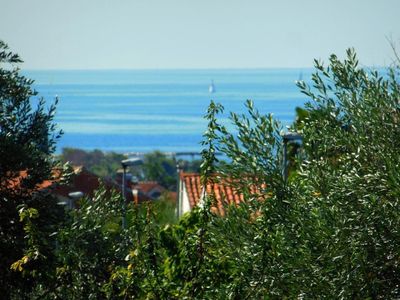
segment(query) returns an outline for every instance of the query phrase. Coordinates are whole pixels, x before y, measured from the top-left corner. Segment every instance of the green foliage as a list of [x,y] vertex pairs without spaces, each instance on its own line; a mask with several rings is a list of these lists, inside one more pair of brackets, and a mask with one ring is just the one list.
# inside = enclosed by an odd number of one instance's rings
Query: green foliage
[[202,144],[205,148],[203,149],[202,154],[203,161],[200,167],[202,176],[202,184],[206,183],[209,178],[212,178],[212,176],[215,172],[215,165],[218,161],[215,154],[216,150],[214,143],[214,141],[217,137],[216,131],[220,130],[220,126],[217,122],[217,114],[223,112],[223,108],[222,105],[214,103],[215,102],[211,101],[205,117],[208,121],[207,130],[203,135],[204,139]]
[[154,218],[153,222],[155,222],[162,226],[174,224],[177,222],[176,209],[176,199],[172,199],[168,192],[163,194],[156,200],[152,203],[153,206],[153,210]]
[[80,204],[80,209],[72,211],[69,219],[66,223],[59,231],[57,235],[57,241],[58,241],[56,253],[58,259],[55,271],[56,280],[50,289],[49,298],[60,296],[70,299],[84,298],[95,299],[102,298],[105,294],[102,290],[102,286],[107,282],[113,269],[123,261],[125,253],[129,244],[128,236],[124,236],[125,232],[121,231],[121,206],[122,200],[120,196],[116,194],[109,195],[104,188],[101,188],[92,199],[82,198]]
[[110,178],[115,177],[116,171],[121,168],[121,161],[127,157],[125,155],[113,152],[108,152],[106,153],[99,150],[85,151],[80,149],[70,148],[63,148],[60,156],[60,160],[71,163],[78,166],[83,166],[98,176],[103,178],[108,177]]
[[[51,244],[43,243],[38,246],[34,253],[25,252],[26,248],[37,242],[40,236],[47,236],[53,232],[62,215],[53,196],[37,191],[37,185],[44,181],[52,179],[52,169],[58,166],[51,156],[55,149],[55,143],[61,132],[57,131],[53,120],[55,112],[55,104],[46,108],[45,100],[37,95],[32,86],[33,81],[21,75],[18,66],[22,61],[17,54],[12,53],[4,42],[0,41],[0,295],[6,299],[10,297],[30,290],[34,281],[23,272],[18,272],[19,269],[37,270],[38,265],[46,258],[51,265]],[[33,214],[29,217],[23,213],[21,223],[19,219],[19,209]],[[16,271],[10,269],[10,265],[24,257],[16,267]],[[40,277],[38,271],[35,276]],[[24,238],[26,233],[28,238]]]
[[[399,125],[399,86],[394,70],[389,70],[387,75],[381,76],[377,72],[360,69],[354,51],[348,50],[346,60],[340,61],[333,55],[327,68],[317,61],[312,88],[300,81],[299,86],[302,92],[311,98],[302,117],[294,127],[302,133],[304,140],[305,159],[300,165],[296,176],[285,182],[282,177],[282,165],[280,127],[271,117],[259,115],[249,100],[247,104],[249,117],[231,114],[231,119],[237,130],[235,135],[218,125],[214,116],[210,116],[209,128],[207,132],[206,179],[218,173],[217,180],[230,179],[233,186],[246,196],[247,203],[222,219],[211,217],[205,222],[199,221],[200,231],[206,234],[198,234],[197,241],[218,253],[205,269],[199,268],[202,284],[198,298],[217,297],[258,298],[262,297],[293,298],[395,298],[399,296],[398,284],[398,258],[399,236],[397,228],[399,224],[398,177],[397,173],[400,157],[397,150]],[[229,257],[229,280],[220,275],[216,278],[206,274],[225,257]],[[226,163],[215,164],[213,156],[216,148],[231,160]],[[210,252],[204,252],[203,262],[210,256]],[[216,106],[212,102],[210,109]]]
[[179,161],[178,159],[178,164],[181,170],[183,170],[186,172],[200,173],[201,169],[200,167],[202,162],[202,160],[198,159],[186,160],[180,159]]
[[144,162],[142,168],[144,175],[144,179],[152,181],[157,181],[161,185],[170,190],[176,190],[176,186],[177,184],[176,180],[177,176],[176,171],[176,164],[172,158],[168,158],[166,155],[159,151],[156,151],[145,154],[144,158]]
[[322,265],[318,269],[318,282],[321,287],[325,285],[335,295],[339,295],[344,298],[394,298],[399,296],[398,281],[399,268],[397,263],[399,239],[397,228],[399,207],[397,171],[400,157],[397,149],[399,142],[399,105],[400,87],[394,70],[390,69],[383,77],[376,71],[368,71],[358,68],[358,62],[353,50],[347,50],[347,59],[341,62],[333,54],[330,59],[330,66],[326,68],[319,62],[315,62],[317,71],[313,77],[313,89],[301,82],[300,90],[314,100],[306,105],[310,115],[303,123],[304,147],[309,158],[301,169],[301,181],[304,186],[304,195],[314,195],[315,200],[308,203],[311,215],[314,243],[317,242],[314,265]]

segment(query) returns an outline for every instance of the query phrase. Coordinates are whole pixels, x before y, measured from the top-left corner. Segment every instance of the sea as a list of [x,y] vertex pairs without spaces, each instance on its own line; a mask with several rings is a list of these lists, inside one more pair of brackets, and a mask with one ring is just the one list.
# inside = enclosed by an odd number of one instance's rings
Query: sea
[[[122,153],[159,151],[168,152],[201,152],[202,136],[206,129],[207,122],[204,117],[211,100],[222,104],[226,110],[219,117],[220,122],[234,130],[229,120],[229,112],[246,113],[244,104],[247,99],[253,100],[255,107],[263,114],[272,113],[285,127],[294,121],[296,106],[303,106],[307,99],[295,85],[295,81],[301,79],[306,81],[310,78],[312,69],[213,69],[181,70],[39,70],[23,71],[24,75],[34,80],[34,87],[48,104],[53,103],[56,96],[59,100],[55,120],[59,129],[65,132],[58,142],[57,147],[58,154],[65,147],[79,148],[87,150],[97,149]],[[210,87],[213,83],[214,92],[210,92]]]

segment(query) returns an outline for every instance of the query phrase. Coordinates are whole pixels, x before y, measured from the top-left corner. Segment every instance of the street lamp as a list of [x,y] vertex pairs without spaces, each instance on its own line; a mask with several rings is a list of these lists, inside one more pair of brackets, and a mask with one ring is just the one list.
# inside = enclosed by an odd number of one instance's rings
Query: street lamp
[[122,185],[123,203],[122,208],[123,212],[122,223],[122,228],[125,229],[126,227],[126,183],[125,185],[126,177],[126,169],[129,167],[137,166],[142,164],[143,162],[140,158],[136,157],[137,158],[131,158],[120,161],[123,169]]
[[183,165],[182,168],[179,161],[176,162],[177,181],[177,191],[176,208],[176,214],[177,218],[179,218],[181,213],[180,209],[181,205],[180,200],[181,202],[181,189],[180,174],[183,169]]
[[285,182],[287,181],[288,177],[288,166],[287,149],[287,145],[289,141],[302,141],[303,139],[302,135],[296,132],[287,132],[289,133],[285,133],[282,137],[283,137],[284,157],[283,161],[284,159],[283,173]]

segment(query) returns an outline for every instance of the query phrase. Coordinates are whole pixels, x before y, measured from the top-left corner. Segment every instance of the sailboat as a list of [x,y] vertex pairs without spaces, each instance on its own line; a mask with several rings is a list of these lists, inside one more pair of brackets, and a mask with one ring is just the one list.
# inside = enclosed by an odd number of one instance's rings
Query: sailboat
[[211,80],[211,84],[209,86],[209,93],[215,93],[216,89],[215,91],[215,88],[213,80]]

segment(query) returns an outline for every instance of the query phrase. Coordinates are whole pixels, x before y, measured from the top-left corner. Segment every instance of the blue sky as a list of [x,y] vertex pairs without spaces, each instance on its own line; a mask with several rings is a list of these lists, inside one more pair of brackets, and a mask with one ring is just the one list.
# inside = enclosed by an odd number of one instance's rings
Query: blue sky
[[280,67],[311,67],[314,57],[326,60],[331,52],[343,56],[346,48],[355,47],[363,64],[370,66],[389,65],[393,56],[386,37],[391,37],[400,45],[399,0],[305,0],[299,1],[279,0],[246,0],[90,0],[0,0],[0,38],[9,44],[11,48],[20,54],[25,61],[24,68],[29,69],[121,69],[164,68],[257,68]]

